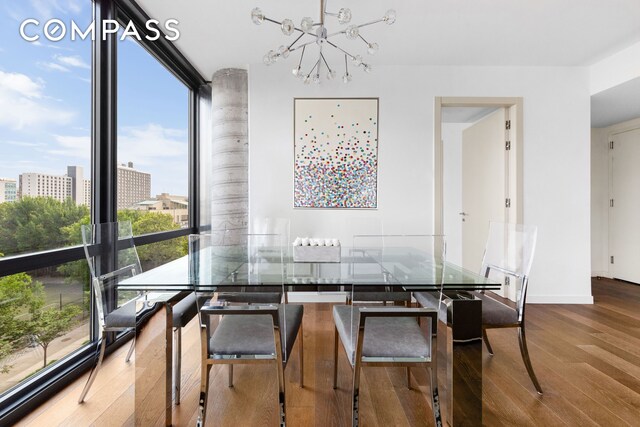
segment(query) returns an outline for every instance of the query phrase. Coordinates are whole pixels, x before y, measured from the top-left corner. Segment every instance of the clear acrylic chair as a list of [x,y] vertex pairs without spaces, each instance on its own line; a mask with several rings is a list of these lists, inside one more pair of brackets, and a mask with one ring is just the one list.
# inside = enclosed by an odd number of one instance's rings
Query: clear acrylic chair
[[[296,339],[300,337],[300,384],[303,384],[302,324],[303,306],[276,302],[256,301],[254,294],[261,286],[267,289],[267,294],[273,295],[272,288],[278,286],[284,291],[283,256],[280,235],[266,235],[254,234],[236,235],[231,239],[209,234],[205,235],[191,235],[189,239],[189,250],[190,280],[197,298],[201,340],[201,387],[199,403],[198,425],[205,425],[207,401],[211,367],[217,364],[253,364],[262,363],[275,364],[277,369],[279,392],[278,396],[280,425],[284,425],[286,415],[284,372]],[[240,290],[247,286],[253,295],[244,298]],[[226,286],[232,286],[235,292],[229,293],[225,292]]]
[[[136,322],[136,301],[139,295],[128,293],[118,293],[117,286],[120,281],[141,273],[140,261],[134,244],[130,222],[113,222],[104,224],[88,225],[82,225],[81,230],[83,245],[91,277],[91,286],[96,304],[96,315],[100,331],[100,338],[97,343],[99,346],[97,363],[92,370],[79,399],[79,403],[83,402],[93,383],[101,366],[104,355],[108,333],[135,330]],[[135,334],[125,360],[129,362],[135,346]]]
[[522,358],[529,376],[539,394],[543,392],[532,366],[527,347],[525,331],[525,308],[529,277],[537,240],[537,227],[525,225],[491,222],[489,229],[489,234],[483,258],[481,270],[482,275],[498,282],[504,282],[508,278],[510,286],[516,286],[516,303],[514,309],[483,292],[473,292],[476,297],[482,299],[483,341],[492,357],[494,353],[485,330],[493,328],[518,328],[519,345]]
[[[406,367],[407,387],[410,387],[410,367],[426,367],[430,375],[431,397],[435,425],[441,425],[441,420],[437,376],[437,310],[425,308],[389,307],[371,305],[371,301],[361,301],[359,295],[370,300],[370,294],[357,292],[358,277],[354,277],[352,289],[351,305],[335,305],[333,311],[335,327],[334,336],[334,388],[337,388],[338,348],[341,342],[353,371],[352,406],[352,427],[360,424],[360,377],[362,366],[387,367]],[[426,284],[441,288],[443,284],[445,248],[443,236],[417,235],[411,236],[387,235],[381,248],[378,236],[364,236],[354,237],[354,246],[366,257],[353,266],[356,273],[369,275],[363,282],[368,283],[375,279],[390,286],[393,293],[393,286],[398,284],[420,286]],[[417,320],[427,317],[428,321],[423,329]]]

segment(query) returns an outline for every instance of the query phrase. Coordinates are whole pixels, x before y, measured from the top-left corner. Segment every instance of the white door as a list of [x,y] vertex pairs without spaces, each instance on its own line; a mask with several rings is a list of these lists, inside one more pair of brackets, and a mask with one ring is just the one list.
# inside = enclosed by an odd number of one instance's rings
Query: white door
[[612,201],[610,205],[609,226],[609,252],[611,257],[610,272],[613,277],[631,282],[640,283],[640,170],[640,128],[612,136],[613,147],[610,151],[611,165],[611,187],[610,192]]
[[506,136],[505,124],[508,116],[505,108],[500,108],[463,131],[462,142],[462,211],[459,216],[462,223],[462,266],[470,271],[479,272],[488,235],[489,221],[505,222],[505,201],[507,192],[508,160],[508,155],[505,144]]

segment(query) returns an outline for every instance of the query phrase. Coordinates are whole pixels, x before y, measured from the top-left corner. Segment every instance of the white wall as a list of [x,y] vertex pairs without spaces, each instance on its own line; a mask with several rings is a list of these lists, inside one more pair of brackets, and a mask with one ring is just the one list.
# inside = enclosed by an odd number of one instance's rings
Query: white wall
[[[524,98],[524,222],[539,226],[538,244],[529,293],[529,302],[591,303],[590,268],[590,127],[589,70],[579,67],[456,67],[398,66],[377,67],[372,74],[357,73],[352,83],[330,82],[317,86],[305,86],[290,75],[290,64],[280,63],[270,67],[257,64],[249,66],[250,198],[250,215],[281,217],[291,217],[291,235],[336,236],[346,241],[351,240],[344,223],[350,218],[369,216],[382,218],[386,232],[429,232],[433,230],[433,132],[434,96],[491,96]],[[292,205],[293,171],[293,97],[354,97],[380,97],[378,209],[369,211],[334,210],[293,210]]]
[[591,132],[591,227],[592,238],[591,249],[592,276],[611,277],[610,272],[608,239],[609,235],[609,182],[609,142],[613,134],[640,128],[640,117],[604,128],[594,128]]

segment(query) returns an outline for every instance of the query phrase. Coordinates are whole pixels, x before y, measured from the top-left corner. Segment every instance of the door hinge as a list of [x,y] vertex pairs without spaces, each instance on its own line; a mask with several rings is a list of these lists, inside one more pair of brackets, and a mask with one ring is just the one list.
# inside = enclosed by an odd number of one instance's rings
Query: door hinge
[[506,130],[510,130],[511,128],[511,120],[507,120],[505,123],[505,128]]
[[614,256],[610,256],[610,263],[613,264],[614,264]]
[[505,279],[505,283],[503,284],[507,287],[510,286],[510,277],[506,276]]
[[613,150],[614,148],[614,141],[610,141],[609,146],[609,148]]
[[614,199],[610,199],[610,207],[614,207]]
[[506,141],[505,148],[508,152],[511,148],[511,141]]
[[510,208],[511,204],[511,200],[510,198],[506,198],[505,201],[505,206],[506,208]]

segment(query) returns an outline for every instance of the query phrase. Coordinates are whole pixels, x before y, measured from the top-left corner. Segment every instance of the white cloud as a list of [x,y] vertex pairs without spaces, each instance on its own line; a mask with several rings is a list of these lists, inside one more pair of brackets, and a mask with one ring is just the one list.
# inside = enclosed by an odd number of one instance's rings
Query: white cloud
[[59,125],[68,124],[74,117],[74,113],[63,109],[58,106],[50,106],[43,93],[45,82],[41,79],[33,79],[26,75],[18,73],[7,73],[0,70],[0,126],[8,127],[15,130],[52,124]]
[[31,142],[21,141],[3,141],[3,143],[23,147],[42,147],[45,145],[42,143]]
[[71,56],[55,55],[54,58],[60,63],[67,66],[86,69],[91,69],[91,66],[85,62],[80,56]]
[[57,63],[53,62],[38,62],[37,65],[42,68],[51,71],[68,72],[71,71],[67,68]]
[[76,14],[80,12],[82,8],[82,4],[80,0],[30,0],[31,5],[35,10],[38,16],[49,19],[60,13],[69,14],[71,13]]
[[89,136],[73,136],[55,135],[54,138],[58,145],[58,146],[53,149],[47,151],[51,154],[89,159],[91,151],[91,140]]
[[44,81],[40,79],[34,80],[26,75],[18,73],[6,73],[0,70],[0,90],[11,92],[23,97],[32,98],[42,98],[42,91],[44,87]]
[[118,138],[118,155],[120,163],[132,161],[137,165],[148,166],[152,166],[156,165],[156,161],[163,158],[168,159],[181,159],[186,156],[188,148],[188,139],[186,130],[166,128],[157,124],[146,124],[148,125],[137,127],[127,127],[119,129]]

